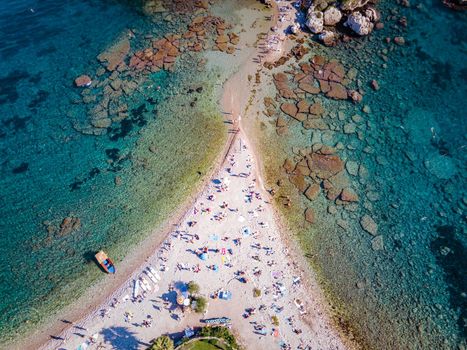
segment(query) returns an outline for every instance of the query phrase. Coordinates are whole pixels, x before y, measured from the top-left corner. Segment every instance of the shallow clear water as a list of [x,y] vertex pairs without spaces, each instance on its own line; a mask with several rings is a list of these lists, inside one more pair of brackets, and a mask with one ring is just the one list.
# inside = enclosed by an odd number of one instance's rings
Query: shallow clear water
[[[270,147],[270,140],[265,148],[270,186],[274,187],[285,157],[298,157],[298,151],[318,142],[333,147],[340,143],[337,153],[343,161],[355,161],[366,170],[354,175],[346,173],[344,182],[356,191],[360,199],[358,205],[338,206],[321,195],[311,203],[286,182],[284,186],[295,201],[292,210],[283,207],[281,198],[277,199],[293,230],[297,231],[307,256],[319,272],[322,284],[341,318],[337,320],[346,329],[350,329],[360,344],[371,349],[453,349],[466,346],[467,268],[465,256],[467,244],[465,214],[466,207],[467,121],[466,111],[467,77],[466,14],[453,12],[441,6],[439,1],[411,1],[411,8],[406,8],[391,2],[382,2],[384,29],[373,33],[370,38],[361,38],[334,48],[313,47],[312,51],[341,61],[347,69],[354,67],[359,71],[357,85],[366,92],[362,104],[355,105],[347,101],[339,102],[308,96],[309,101],[320,99],[329,113],[325,120],[333,131],[305,130],[301,124],[292,120],[288,122],[289,132],[284,136],[275,136],[275,120],[262,117],[266,140],[276,139],[282,148]],[[362,229],[359,219],[366,214],[375,219],[383,248],[372,245],[373,237]],[[312,226],[303,222],[304,207],[313,207],[316,219]],[[386,37],[403,36],[407,45],[385,44]],[[343,133],[343,127],[348,123],[357,124],[355,132]],[[381,90],[375,92],[369,85],[372,78],[378,81]],[[408,17],[407,29],[397,23],[402,16]],[[362,111],[364,104],[371,108],[370,114]],[[357,123],[351,118],[356,114],[362,117]]]
[[[98,136],[78,132],[88,122],[88,112],[102,102],[102,92],[109,81],[110,73],[103,70],[96,57],[114,43],[130,36],[131,53],[148,46],[153,38],[184,30],[193,13],[178,15],[177,21],[164,19],[167,14],[143,15],[141,2],[125,1],[57,1],[9,0],[0,4],[0,152],[1,156],[0,177],[0,339],[13,339],[16,333],[56,311],[80,295],[85,288],[102,276],[92,260],[95,250],[104,249],[119,263],[130,247],[163,222],[190,192],[210,167],[225,139],[225,128],[216,106],[218,91],[214,85],[226,76],[196,66],[201,56],[195,54],[177,60],[175,73],[162,71],[134,77],[138,86],[118,99],[128,107],[124,120],[116,120]],[[85,91],[74,86],[74,79],[81,74],[89,74],[97,85]],[[79,218],[80,224],[67,232],[59,229],[64,217]],[[134,76],[124,72],[119,75],[124,80],[131,80]]]

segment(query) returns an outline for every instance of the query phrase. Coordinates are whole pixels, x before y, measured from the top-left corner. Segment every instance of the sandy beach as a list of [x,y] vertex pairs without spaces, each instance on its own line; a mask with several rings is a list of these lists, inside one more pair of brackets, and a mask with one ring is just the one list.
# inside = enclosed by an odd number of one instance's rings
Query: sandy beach
[[[145,349],[153,339],[163,334],[179,334],[187,327],[201,326],[200,319],[226,316],[232,320],[232,329],[242,344],[249,349],[279,348],[308,349],[345,349],[344,344],[326,316],[324,300],[316,283],[300,262],[300,258],[286,241],[268,193],[263,186],[257,163],[258,159],[242,129],[242,121],[251,93],[246,76],[255,74],[265,60],[273,61],[283,54],[287,43],[284,33],[289,21],[279,21],[279,9],[276,4],[271,24],[278,26],[275,33],[271,32],[258,45],[259,49],[245,50],[242,67],[224,84],[220,108],[229,115],[230,136],[217,166],[203,189],[183,212],[182,219],[175,215],[169,234],[162,244],[148,239],[144,248],[146,258],[143,264],[137,258],[122,274],[130,277],[118,286],[102,304],[88,312],[76,322],[66,323],[62,332],[44,344],[39,349],[74,349],[84,342],[97,349]],[[177,289],[183,290],[185,284],[194,279],[201,287],[200,294],[209,299],[208,311],[203,315],[188,312],[182,313],[176,306]],[[220,291],[232,292],[231,300],[212,299]],[[287,3],[284,15],[293,18],[293,7]],[[208,249],[208,258],[201,261],[199,251]],[[279,326],[272,324],[271,316],[278,316]],[[262,295],[255,298],[253,291],[257,287]],[[253,309],[252,315],[245,319],[245,312]],[[241,283],[241,276],[246,277],[247,283]],[[256,112],[254,107],[246,113]]]

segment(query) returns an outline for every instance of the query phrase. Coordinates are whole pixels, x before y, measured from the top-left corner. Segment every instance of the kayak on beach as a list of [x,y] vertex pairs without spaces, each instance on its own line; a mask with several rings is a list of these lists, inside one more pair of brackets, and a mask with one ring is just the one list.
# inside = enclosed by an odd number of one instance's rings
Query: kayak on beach
[[95,257],[100,266],[108,273],[114,274],[116,271],[115,267],[112,260],[109,258],[105,252],[102,250],[95,254]]

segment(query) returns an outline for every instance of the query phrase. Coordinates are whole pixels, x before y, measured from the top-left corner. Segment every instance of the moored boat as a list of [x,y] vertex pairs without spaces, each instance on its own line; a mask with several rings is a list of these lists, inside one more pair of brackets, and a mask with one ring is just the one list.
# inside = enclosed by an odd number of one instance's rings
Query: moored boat
[[104,251],[100,251],[94,255],[97,261],[100,265],[107,273],[112,273],[113,275],[116,271],[115,266],[113,262],[107,255]]

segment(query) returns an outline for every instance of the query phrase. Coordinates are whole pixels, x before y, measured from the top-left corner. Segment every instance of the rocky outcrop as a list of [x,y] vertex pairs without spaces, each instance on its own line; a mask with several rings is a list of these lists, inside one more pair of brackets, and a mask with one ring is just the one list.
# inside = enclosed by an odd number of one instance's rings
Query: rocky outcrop
[[76,230],[77,230],[81,227],[81,223],[79,218],[75,217],[65,217],[60,225],[60,227],[57,233],[58,236],[61,237],[65,236]]
[[334,32],[325,30],[323,32],[319,34],[318,39],[323,42],[324,45],[329,46],[334,46],[336,43],[336,36]]
[[324,21],[324,16],[322,12],[320,11],[315,11],[313,7],[310,7],[309,11],[307,16],[306,25],[312,33],[317,34],[321,33],[323,31]]
[[342,18],[342,14],[337,8],[333,6],[329,6],[324,12],[324,25],[328,26],[332,26],[337,24],[338,23],[339,23]]
[[344,11],[353,11],[366,5],[369,1],[370,0],[343,0],[341,4],[341,9]]
[[344,25],[348,27],[357,34],[361,36],[367,35],[370,34],[373,29],[374,25],[369,18],[363,15],[359,12],[352,12],[348,17]]
[[305,211],[304,216],[305,214],[305,220],[309,223],[314,223],[315,221],[315,214],[312,208],[307,208]]
[[115,44],[105,51],[103,52],[97,57],[100,62],[104,64],[109,71],[114,71],[119,65],[123,63],[124,58],[126,57],[130,50],[130,42],[128,38],[124,37]]
[[88,75],[82,75],[78,77],[77,77],[74,82],[77,87],[88,87],[92,84],[92,80],[91,79]]

